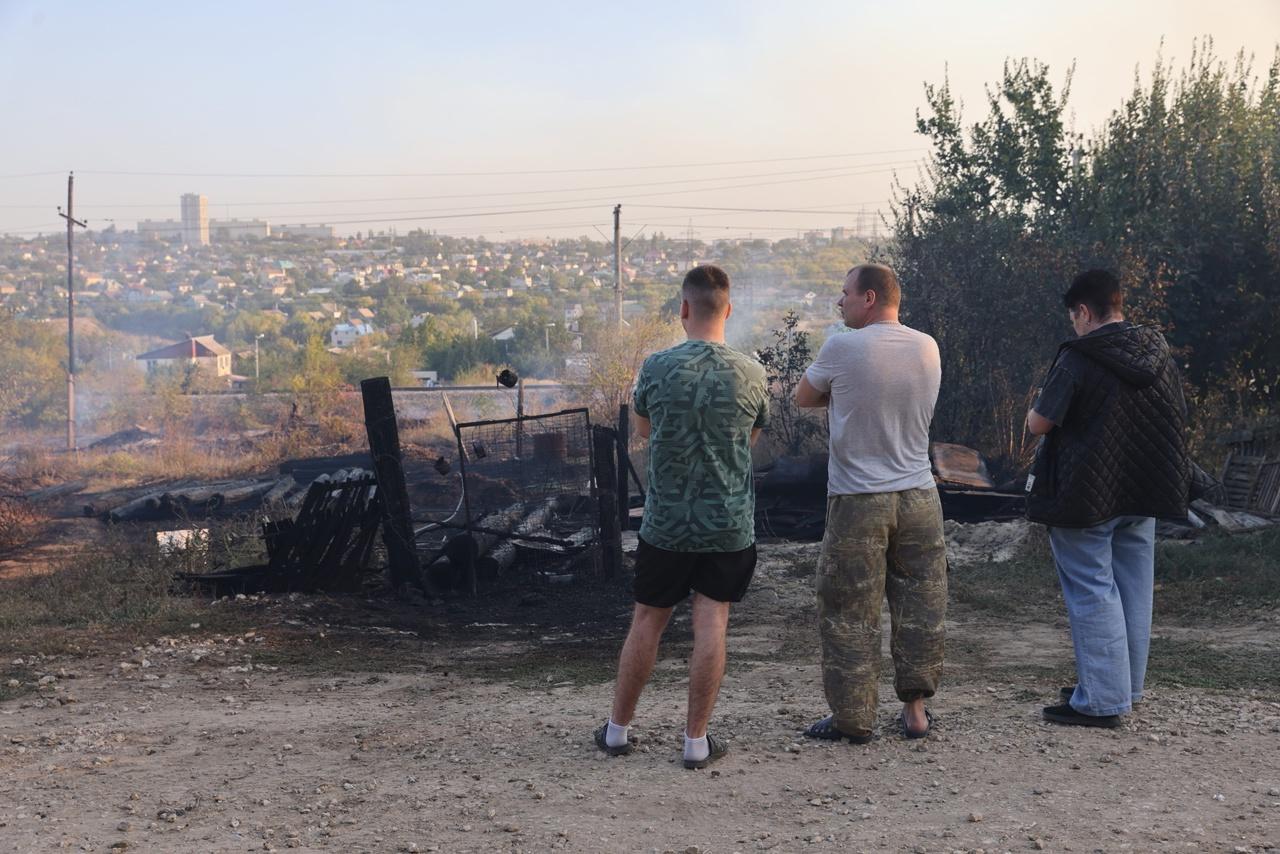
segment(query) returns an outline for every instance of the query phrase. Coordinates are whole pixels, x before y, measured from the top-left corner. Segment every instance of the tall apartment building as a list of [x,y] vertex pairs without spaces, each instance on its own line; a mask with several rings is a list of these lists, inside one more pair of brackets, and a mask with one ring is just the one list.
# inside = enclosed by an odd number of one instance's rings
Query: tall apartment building
[[209,236],[209,222],[207,208],[207,197],[197,194],[188,193],[181,196],[181,216],[184,242],[188,245],[208,245],[210,241]]

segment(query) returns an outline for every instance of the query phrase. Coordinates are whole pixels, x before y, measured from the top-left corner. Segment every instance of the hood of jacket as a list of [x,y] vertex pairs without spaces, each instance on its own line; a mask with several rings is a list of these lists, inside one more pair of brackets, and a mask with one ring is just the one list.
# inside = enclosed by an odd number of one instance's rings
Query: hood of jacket
[[1150,387],[1160,375],[1165,365],[1172,357],[1163,335],[1153,327],[1123,322],[1104,326],[1088,334],[1065,343],[1064,347],[1074,349],[1101,365],[1123,381],[1137,388]]

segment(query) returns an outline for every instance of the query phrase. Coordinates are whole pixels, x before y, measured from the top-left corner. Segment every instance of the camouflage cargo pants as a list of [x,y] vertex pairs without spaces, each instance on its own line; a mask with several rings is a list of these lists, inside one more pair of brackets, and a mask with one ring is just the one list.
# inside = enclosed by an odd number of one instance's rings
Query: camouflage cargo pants
[[905,702],[935,694],[941,675],[944,650],[944,625],[947,597],[946,558],[940,501],[936,489],[928,488],[888,493],[828,496],[826,527],[816,578],[825,694],[839,728],[844,732],[870,731],[875,724],[881,645],[881,604],[887,593],[892,625],[891,644],[897,696]]

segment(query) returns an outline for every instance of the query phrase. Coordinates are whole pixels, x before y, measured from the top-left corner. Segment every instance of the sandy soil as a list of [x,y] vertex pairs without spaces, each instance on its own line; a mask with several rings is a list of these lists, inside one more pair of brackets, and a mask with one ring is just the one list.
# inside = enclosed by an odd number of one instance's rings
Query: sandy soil
[[[680,615],[638,715],[638,751],[612,760],[596,752],[589,735],[608,710],[612,664],[628,614],[625,592],[563,588],[495,603],[458,603],[399,611],[385,603],[275,597],[210,605],[206,625],[132,649],[108,642],[77,656],[26,656],[3,665],[44,685],[0,705],[0,850],[173,851],[701,851],[1262,851],[1280,845],[1280,698],[1251,692],[1206,693],[1170,686],[1154,686],[1145,704],[1117,732],[1058,728],[1039,721],[1038,710],[1072,674],[1065,621],[1006,620],[953,608],[947,685],[932,705],[939,721],[929,739],[910,743],[897,734],[890,685],[882,686],[882,739],[868,747],[810,743],[799,730],[825,712],[817,663],[811,575],[815,545],[765,546],[755,588],[731,624],[730,666],[712,728],[731,742],[731,754],[707,771],[687,772],[677,763],[684,704],[687,619]],[[1263,656],[1280,653],[1275,621],[1264,631],[1240,630]]]

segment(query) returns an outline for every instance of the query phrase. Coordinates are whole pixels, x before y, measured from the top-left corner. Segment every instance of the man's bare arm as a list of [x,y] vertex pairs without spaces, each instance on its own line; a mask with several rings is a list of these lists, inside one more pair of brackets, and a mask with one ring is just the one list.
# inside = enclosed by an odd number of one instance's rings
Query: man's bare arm
[[1054,422],[1044,417],[1033,409],[1028,411],[1026,423],[1028,430],[1034,435],[1044,435],[1048,433],[1056,426]]
[[828,406],[830,401],[830,392],[820,392],[810,384],[806,377],[802,377],[795,394],[795,403],[802,408],[820,408]]
[[651,423],[650,418],[636,414],[633,414],[636,428],[636,432],[639,437],[643,439],[649,439],[651,431]]
[[750,445],[754,446],[759,437],[762,432],[762,428],[757,428],[752,429],[750,436]]

